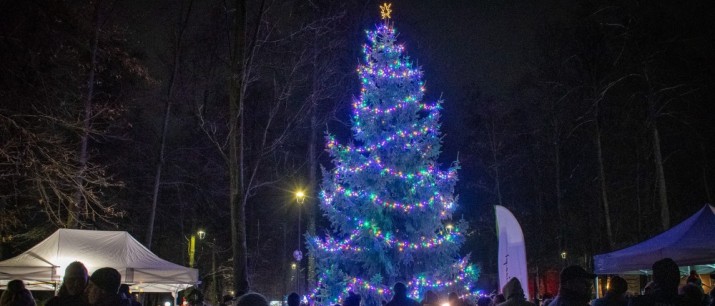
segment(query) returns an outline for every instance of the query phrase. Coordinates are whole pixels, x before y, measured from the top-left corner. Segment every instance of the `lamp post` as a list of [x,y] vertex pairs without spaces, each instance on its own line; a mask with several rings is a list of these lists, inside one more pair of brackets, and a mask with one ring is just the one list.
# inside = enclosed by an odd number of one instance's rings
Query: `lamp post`
[[201,230],[199,230],[194,234],[192,234],[189,240],[188,250],[189,254],[189,267],[192,268],[194,267],[195,259],[196,243],[196,239],[198,235],[199,240],[203,240],[204,239],[206,235],[205,231]]
[[293,252],[293,256],[297,263],[292,266],[296,273],[296,290],[300,295],[301,282],[300,263],[303,257],[301,249],[301,224],[302,204],[304,203],[306,195],[303,190],[299,190],[295,192],[296,200],[298,204],[298,226],[297,245],[297,249]]

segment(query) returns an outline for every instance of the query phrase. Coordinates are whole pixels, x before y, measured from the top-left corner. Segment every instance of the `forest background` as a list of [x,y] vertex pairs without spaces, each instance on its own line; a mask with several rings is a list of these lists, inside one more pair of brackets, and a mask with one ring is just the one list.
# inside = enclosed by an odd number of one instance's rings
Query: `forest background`
[[[161,257],[187,266],[187,238],[201,228],[207,233],[197,252],[201,276],[217,295],[220,288],[251,289],[278,297],[290,287],[287,279],[277,286],[270,275],[287,275],[298,238],[298,207],[303,215],[303,231],[326,232],[326,224],[316,207],[321,166],[331,167],[323,150],[326,130],[348,140],[351,102],[359,87],[355,71],[366,31],[380,20],[377,1],[118,1],[0,1],[0,259],[15,256],[60,227],[128,231]],[[446,1],[395,1],[393,17],[401,42],[424,69],[428,101],[443,98],[443,164],[459,159],[458,215],[472,225],[463,253],[471,252],[487,280],[496,270],[496,238],[493,204],[511,209],[524,227],[530,268],[557,268],[568,262],[589,266],[592,255],[624,247],[667,229],[712,201],[715,176],[715,122],[712,116],[715,78],[715,14],[706,1]],[[309,193],[304,205],[298,206],[293,193],[302,188]]]

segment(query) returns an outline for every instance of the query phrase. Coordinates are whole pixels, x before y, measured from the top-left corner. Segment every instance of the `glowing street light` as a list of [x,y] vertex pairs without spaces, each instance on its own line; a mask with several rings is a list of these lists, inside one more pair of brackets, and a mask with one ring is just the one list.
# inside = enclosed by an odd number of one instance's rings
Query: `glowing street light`
[[198,235],[199,240],[203,240],[206,236],[206,232],[202,230],[198,230],[196,234],[192,234],[189,239],[188,245],[189,261],[189,267],[193,268],[194,266],[195,261],[196,243],[196,239]]
[[297,190],[295,194],[298,204],[303,204],[306,196],[303,190]]
[[303,257],[301,249],[301,219],[302,211],[301,209],[306,197],[305,191],[301,190],[297,190],[295,193],[295,197],[298,204],[298,222],[297,249],[293,252],[293,256],[296,262],[292,263],[290,267],[294,270],[297,270],[296,281],[296,291],[300,293],[301,283],[301,278],[299,266],[298,266]]

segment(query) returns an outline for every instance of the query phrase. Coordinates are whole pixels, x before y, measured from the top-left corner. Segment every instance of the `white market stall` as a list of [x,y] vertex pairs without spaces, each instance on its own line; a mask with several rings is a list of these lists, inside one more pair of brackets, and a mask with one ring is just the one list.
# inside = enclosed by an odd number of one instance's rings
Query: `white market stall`
[[175,293],[198,283],[198,270],[175,264],[160,258],[145,247],[125,231],[106,231],[59,229],[47,238],[22,254],[0,262],[0,288],[5,287],[10,280],[17,279],[24,280],[30,290],[55,290],[61,282],[65,267],[73,261],[80,261],[86,266],[90,274],[95,270],[104,267],[116,268],[122,276],[122,283],[130,284],[133,292],[168,292]]

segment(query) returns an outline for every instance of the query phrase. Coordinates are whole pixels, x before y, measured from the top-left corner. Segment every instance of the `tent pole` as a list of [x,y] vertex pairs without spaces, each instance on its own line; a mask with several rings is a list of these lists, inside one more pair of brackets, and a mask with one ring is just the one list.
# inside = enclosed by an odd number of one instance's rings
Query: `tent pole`
[[600,298],[601,296],[600,297],[599,279],[598,274],[595,279],[596,298]]

